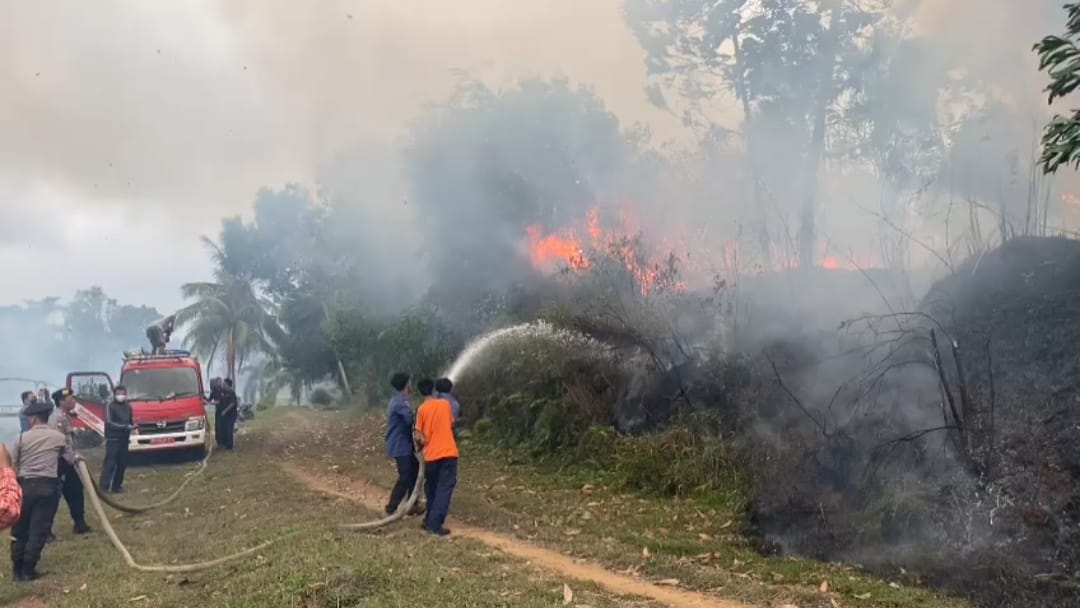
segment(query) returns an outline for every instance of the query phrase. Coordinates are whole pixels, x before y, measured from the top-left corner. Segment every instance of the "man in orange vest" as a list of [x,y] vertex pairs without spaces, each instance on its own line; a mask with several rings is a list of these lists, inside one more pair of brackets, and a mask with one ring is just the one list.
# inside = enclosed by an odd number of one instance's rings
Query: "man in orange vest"
[[416,384],[424,400],[417,411],[413,439],[423,451],[425,463],[425,492],[427,504],[427,512],[422,528],[432,534],[443,536],[449,535],[450,531],[444,526],[457,479],[458,451],[453,431],[454,418],[450,401],[433,396],[434,380],[425,379]]

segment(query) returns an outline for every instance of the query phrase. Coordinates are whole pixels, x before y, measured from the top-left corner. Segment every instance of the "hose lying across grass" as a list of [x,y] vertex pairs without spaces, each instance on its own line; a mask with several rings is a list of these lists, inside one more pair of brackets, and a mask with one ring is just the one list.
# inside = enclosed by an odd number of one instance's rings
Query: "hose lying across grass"
[[102,491],[99,485],[87,471],[91,484],[87,486],[87,481],[80,472],[80,478],[83,482],[84,486],[93,488],[95,494],[107,505],[119,511],[129,514],[140,514],[167,505],[177,498],[192,480],[203,473],[206,469],[210,458],[213,453],[213,447],[208,445],[205,456],[201,460],[197,469],[188,473],[173,493],[163,499],[151,504],[143,506],[129,506],[118,502],[108,494]]
[[[77,460],[76,470],[84,486],[93,489],[89,493],[91,503],[109,539],[121,554],[129,567],[142,572],[169,573],[188,573],[209,569],[230,561],[249,556],[274,544],[327,526],[314,526],[290,532],[238,552],[207,561],[176,565],[145,565],[137,563],[134,558],[115,532],[104,510],[103,501],[118,510],[133,514],[142,513],[166,505],[176,498],[188,483],[206,469],[207,463],[212,452],[208,451],[207,455],[200,464],[200,468],[188,474],[178,488],[168,497],[150,505],[139,507],[121,505],[100,490],[83,460]],[[358,523],[338,524],[331,527],[348,530],[370,530],[385,526],[403,518],[416,505],[424,480],[424,462],[422,452],[418,452],[417,457],[421,466],[415,485],[407,501],[399,506],[395,512],[377,520]]]

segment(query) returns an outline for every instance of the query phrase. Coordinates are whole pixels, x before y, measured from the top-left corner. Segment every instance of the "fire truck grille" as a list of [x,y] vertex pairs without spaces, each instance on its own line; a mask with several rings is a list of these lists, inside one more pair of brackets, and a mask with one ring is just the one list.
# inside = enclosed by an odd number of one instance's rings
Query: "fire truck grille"
[[157,422],[143,423],[138,423],[138,435],[148,435],[164,433],[170,433],[183,432],[185,429],[186,421],[183,420],[179,421],[169,421],[162,423]]

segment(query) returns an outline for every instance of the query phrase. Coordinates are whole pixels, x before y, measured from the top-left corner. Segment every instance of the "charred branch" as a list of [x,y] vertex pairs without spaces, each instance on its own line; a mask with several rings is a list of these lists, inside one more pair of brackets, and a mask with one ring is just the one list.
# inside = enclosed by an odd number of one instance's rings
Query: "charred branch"
[[802,402],[787,385],[784,381],[774,360],[766,354],[766,358],[769,362],[778,386],[791,400],[796,406],[820,431],[824,437],[829,438],[830,435],[824,422],[819,420]]

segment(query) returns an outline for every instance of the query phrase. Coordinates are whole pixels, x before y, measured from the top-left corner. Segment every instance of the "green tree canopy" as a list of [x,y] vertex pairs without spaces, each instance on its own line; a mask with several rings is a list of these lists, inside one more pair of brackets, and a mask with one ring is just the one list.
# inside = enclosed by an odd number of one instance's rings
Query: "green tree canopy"
[[230,260],[225,250],[213,241],[203,238],[211,252],[215,263],[213,282],[186,283],[180,288],[184,297],[196,301],[177,312],[177,326],[187,328],[185,344],[205,359],[209,367],[220,351],[224,351],[227,377],[235,379],[245,361],[257,354],[277,356],[276,344],[285,337],[275,317],[273,304],[261,295],[255,281],[250,274],[228,271],[240,267],[235,261]]
[[[1080,47],[1076,44],[1080,38],[1080,3],[1072,2],[1065,5],[1067,17],[1065,34],[1048,36],[1033,47],[1039,57],[1039,70],[1047,72],[1051,80],[1047,87],[1048,103],[1053,104],[1055,100],[1071,95],[1080,85]],[[1043,131],[1041,163],[1045,173],[1053,173],[1063,165],[1071,165],[1075,168],[1080,168],[1080,108],[1067,116],[1056,115]]]

